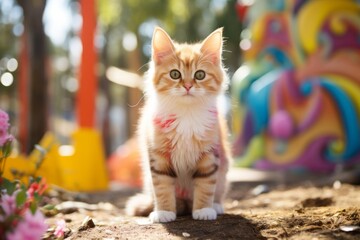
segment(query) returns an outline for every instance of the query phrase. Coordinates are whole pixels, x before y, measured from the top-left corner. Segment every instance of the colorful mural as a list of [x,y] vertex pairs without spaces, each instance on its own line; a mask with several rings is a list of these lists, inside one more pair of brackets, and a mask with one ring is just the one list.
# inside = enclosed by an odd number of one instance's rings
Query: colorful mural
[[238,166],[253,167],[264,169],[302,169],[325,172],[333,170],[339,164],[349,166],[360,163],[360,1],[352,0],[270,0],[266,1],[255,1],[246,12],[245,20],[248,28],[243,31],[240,46],[244,51],[244,63],[234,75],[232,93],[234,101],[234,126],[235,138],[234,150]]

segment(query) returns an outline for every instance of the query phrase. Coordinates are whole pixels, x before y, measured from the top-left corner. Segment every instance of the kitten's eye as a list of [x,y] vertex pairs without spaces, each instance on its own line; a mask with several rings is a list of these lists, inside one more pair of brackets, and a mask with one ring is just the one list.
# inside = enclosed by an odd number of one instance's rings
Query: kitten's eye
[[177,79],[181,78],[181,73],[177,70],[173,69],[175,70],[171,70],[170,73],[170,77],[173,79]]
[[194,76],[196,80],[203,80],[205,77],[206,76],[205,71],[201,70],[199,70],[195,72]]

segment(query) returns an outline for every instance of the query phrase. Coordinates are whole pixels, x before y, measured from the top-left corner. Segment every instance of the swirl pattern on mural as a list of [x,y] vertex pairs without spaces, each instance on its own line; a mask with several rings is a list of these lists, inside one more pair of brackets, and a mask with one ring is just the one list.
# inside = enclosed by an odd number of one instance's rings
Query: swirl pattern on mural
[[249,9],[246,20],[248,24],[249,38],[252,47],[244,52],[244,65],[234,74],[232,94],[234,101],[234,130],[236,134],[234,149],[238,166],[254,167],[265,169],[302,169],[325,172],[334,170],[337,164],[351,165],[360,163],[360,73],[359,69],[360,63],[360,3],[355,0],[332,1],[322,0],[271,0],[269,1],[256,1]]

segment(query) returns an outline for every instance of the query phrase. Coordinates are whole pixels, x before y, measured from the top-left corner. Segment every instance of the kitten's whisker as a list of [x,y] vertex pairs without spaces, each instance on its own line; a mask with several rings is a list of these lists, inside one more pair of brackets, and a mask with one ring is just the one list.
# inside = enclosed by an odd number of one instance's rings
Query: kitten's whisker
[[140,72],[140,70],[142,70],[145,66],[149,66],[151,64],[149,62],[144,64],[136,70],[138,71],[136,72]]
[[145,96],[144,93],[137,103],[133,105],[128,104],[127,103],[128,107],[133,108],[138,106],[143,99],[144,99]]

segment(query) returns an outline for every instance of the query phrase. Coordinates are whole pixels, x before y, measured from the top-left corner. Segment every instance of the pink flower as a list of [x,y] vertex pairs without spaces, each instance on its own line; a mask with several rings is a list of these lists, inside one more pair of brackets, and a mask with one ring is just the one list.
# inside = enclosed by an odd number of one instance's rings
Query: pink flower
[[6,134],[1,135],[1,128],[0,130],[0,147],[4,146],[8,141],[13,141],[14,137],[13,139],[13,136],[6,133]]
[[57,222],[57,226],[54,232],[54,235],[58,238],[64,237],[65,230],[66,224],[64,220],[63,219],[58,221]]
[[12,141],[13,137],[12,136],[8,134],[8,129],[10,125],[9,122],[9,118],[8,114],[0,109],[0,147],[1,147],[8,141]]
[[4,212],[5,216],[6,217],[12,215],[14,212],[15,214],[16,206],[16,202],[15,197],[16,199],[16,194],[15,192],[12,196],[5,194],[1,197],[0,204],[0,205]]
[[47,230],[47,226],[45,223],[45,219],[42,213],[38,210],[36,211],[34,215],[33,215],[29,209],[25,212],[24,217],[24,219],[18,223],[16,227],[12,232],[7,234],[7,239],[10,240],[37,240],[41,239],[41,237],[45,232]]
[[4,111],[0,109],[0,128],[6,128],[6,130],[9,126],[9,122],[8,124],[9,118],[8,114]]

